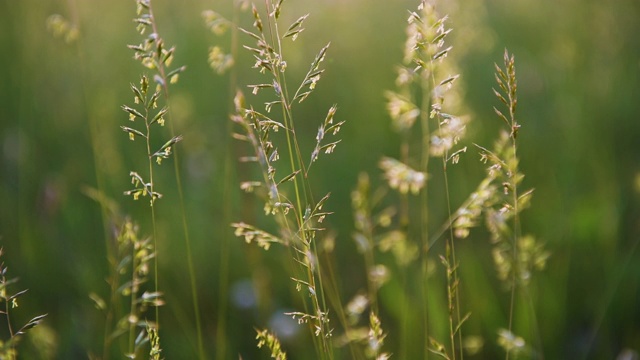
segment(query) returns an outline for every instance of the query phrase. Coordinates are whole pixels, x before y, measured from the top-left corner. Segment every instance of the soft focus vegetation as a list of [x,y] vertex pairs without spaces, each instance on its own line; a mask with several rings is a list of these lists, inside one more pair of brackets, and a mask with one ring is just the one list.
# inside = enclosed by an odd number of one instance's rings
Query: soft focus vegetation
[[[454,147],[429,152],[419,130],[402,130],[389,114],[388,104],[404,91],[397,81],[397,67],[406,61],[405,46],[408,11],[416,11],[419,0],[369,0],[283,1],[280,32],[308,12],[297,40],[283,42],[289,96],[275,73],[273,79],[252,69],[257,59],[242,46],[256,47],[256,39],[225,22],[212,25],[213,11],[257,35],[254,13],[237,1],[153,1],[154,18],[167,50],[176,46],[165,73],[142,66],[127,45],[140,44],[149,34],[136,33],[136,1],[22,0],[0,3],[0,245],[6,280],[20,278],[7,286],[0,309],[10,309],[13,331],[5,326],[5,315],[0,312],[0,344],[5,344],[23,324],[38,320],[17,342],[18,358],[119,358],[138,349],[137,334],[149,340],[139,357],[161,350],[163,358],[267,359],[270,355],[299,359],[320,357],[357,358],[390,354],[397,359],[436,358],[439,350],[453,358],[490,359],[506,357],[504,348],[526,342],[522,358],[637,358],[640,341],[640,121],[640,2],[633,0],[498,1],[475,0],[434,2],[440,17],[448,14],[446,47],[452,46],[434,84],[450,77],[453,88],[435,117],[442,124],[450,111],[464,121],[464,139]],[[275,180],[253,163],[237,161],[240,157],[257,156],[242,125],[256,119],[246,109],[264,113],[264,102],[293,96],[317,55],[328,44],[321,79],[304,85],[314,91],[290,112],[277,103],[270,115],[301,138],[300,148],[287,144],[286,129],[266,134],[282,144]],[[471,217],[439,231],[468,200],[487,176],[486,168],[505,158],[521,181],[504,177],[501,204],[517,208],[504,231]],[[536,258],[547,265],[515,286],[516,272],[504,266],[514,243],[500,236],[518,233],[518,248],[533,255],[523,267],[534,267]],[[293,211],[265,216],[270,191],[245,192],[251,180],[278,183],[281,179]],[[412,246],[387,235],[375,252],[363,245],[375,237],[362,221],[368,216],[416,240]],[[141,191],[138,202],[123,193],[133,189],[131,170],[147,182],[150,168],[159,198],[152,203]],[[505,47],[515,58],[518,104],[515,124],[510,116],[508,57],[505,65]],[[329,310],[327,325],[320,316],[310,320],[328,340],[320,340],[296,321],[317,307]],[[411,88],[417,111],[429,115],[432,89],[422,83]],[[158,107],[132,101],[144,74],[151,80],[146,98],[158,91]],[[285,228],[317,242],[280,245]],[[388,187],[398,172],[413,175],[403,194]],[[339,345],[348,326],[366,349]],[[139,134],[133,143],[120,126],[141,130],[154,148],[150,153]],[[520,209],[512,194],[526,195],[534,187],[530,208]],[[320,123],[327,129],[342,121],[340,132],[317,140]],[[325,230],[316,234],[306,221],[306,207]],[[132,124],[128,109],[149,109]],[[504,73],[504,90],[495,82],[496,64]],[[184,67],[177,83],[169,84],[171,70]],[[269,20],[262,2],[255,2],[265,26]],[[255,96],[246,85],[269,84]],[[26,288],[15,307],[6,299]],[[399,166],[396,159],[411,161],[416,171]],[[315,280],[328,285],[316,299]],[[350,314],[363,314],[357,327],[351,323]],[[270,244],[268,252],[244,239]],[[339,141],[330,155],[323,146]],[[155,89],[157,75],[168,86]],[[162,121],[154,115],[170,106]],[[330,192],[323,208],[314,208]],[[317,161],[310,161],[315,150],[321,150]]]

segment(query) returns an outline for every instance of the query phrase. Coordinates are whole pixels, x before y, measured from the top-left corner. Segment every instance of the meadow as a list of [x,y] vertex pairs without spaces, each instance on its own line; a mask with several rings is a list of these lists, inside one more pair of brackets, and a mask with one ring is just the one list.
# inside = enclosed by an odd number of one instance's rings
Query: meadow
[[396,1],[324,0],[206,1],[119,0],[110,2],[22,0],[0,4],[1,82],[0,239],[0,358],[49,359],[160,359],[420,359],[638,359],[640,350],[640,225],[640,102],[640,5],[633,0],[598,1]]

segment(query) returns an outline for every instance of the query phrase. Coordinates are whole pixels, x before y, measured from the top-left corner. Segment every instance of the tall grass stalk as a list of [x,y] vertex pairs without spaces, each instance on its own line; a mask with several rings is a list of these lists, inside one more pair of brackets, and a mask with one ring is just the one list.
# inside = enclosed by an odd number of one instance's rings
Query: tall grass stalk
[[[233,95],[237,91],[238,83],[237,68],[234,61],[238,58],[238,35],[239,31],[237,25],[240,19],[240,11],[247,7],[247,3],[240,0],[234,0],[232,8],[233,13],[230,21],[213,10],[205,10],[202,14],[205,24],[212,32],[218,36],[225,34],[230,28],[231,36],[231,48],[228,54],[219,45],[211,46],[209,50],[209,64],[213,71],[221,75],[229,70],[228,92],[229,96],[227,113],[231,115],[235,110]],[[218,280],[218,300],[216,324],[216,359],[227,359],[227,328],[228,296],[230,267],[229,262],[231,237],[226,231],[222,236],[220,244]],[[231,204],[232,187],[234,183],[233,164],[236,160],[236,152],[231,140],[233,135],[233,121],[226,121],[226,128],[227,137],[224,144],[224,157],[223,204]],[[228,224],[232,222],[232,206],[225,206],[223,210],[223,223]]]
[[[464,131],[465,125],[460,118],[456,118],[441,112],[444,101],[444,92],[440,89],[448,87],[457,79],[459,75],[446,77],[437,81],[435,71],[430,71],[430,79],[433,96],[431,100],[431,117],[435,117],[438,125],[438,133],[432,138],[428,130],[428,123],[424,109],[421,113],[423,128],[423,171],[428,171],[428,152],[437,153],[441,150],[434,151],[429,144],[433,142],[435,147],[439,141],[457,143]],[[458,264],[456,258],[453,228],[449,227],[449,239],[446,249],[446,257],[447,285],[449,312],[449,330],[452,359],[456,360],[456,348],[460,347],[460,359],[465,358],[462,349],[462,334],[461,327],[463,320],[460,315]],[[441,151],[442,171],[444,181],[447,215],[449,219],[452,214],[447,166],[449,162],[457,163],[459,154],[466,151],[466,147],[454,152],[454,156],[450,156],[451,146],[443,146]],[[440,36],[445,35],[452,29],[444,29],[444,23],[445,17],[435,23],[439,24],[439,33],[432,42]],[[429,60],[431,67],[435,69],[435,63],[438,59],[440,52],[433,55]],[[423,247],[429,245],[428,231],[423,234]],[[426,196],[427,188],[425,186],[423,204],[426,204]],[[442,56],[446,58],[449,48],[442,51],[447,51]],[[456,333],[458,340],[457,346],[455,337]],[[453,129],[444,129],[445,126]]]
[[[187,263],[191,293],[193,312],[195,322],[197,338],[198,355],[201,360],[206,359],[203,343],[201,320],[194,265],[186,213],[180,166],[180,159],[178,155],[178,149],[174,148],[174,173],[180,206],[181,220],[187,258]],[[167,69],[171,62],[170,60],[173,56],[174,50],[174,46],[163,54],[159,47],[166,46],[163,39],[159,34],[156,19],[153,12],[152,0],[136,0],[139,1],[146,1],[148,6],[148,13],[153,33],[157,35],[156,43],[158,47],[157,56],[159,61],[155,61],[155,65],[160,79],[159,83],[163,89],[163,96],[168,108],[167,117],[169,121],[169,125],[170,135],[175,138],[176,134],[170,103],[169,83],[177,82],[179,73],[185,70],[185,66],[180,67],[172,71]],[[162,62],[160,55],[165,56],[166,60]]]
[[[78,9],[77,1],[72,0],[67,3],[71,15],[69,20],[58,14],[51,15],[47,20],[47,26],[56,37],[63,37],[66,43],[74,45],[78,61],[80,77],[81,94],[83,102],[83,110],[88,121],[90,141],[91,144],[96,185],[95,189],[89,187],[83,188],[83,193],[94,200],[99,204],[105,247],[108,259],[110,273],[107,281],[111,287],[109,292],[111,296],[108,302],[105,316],[102,358],[106,359],[110,358],[112,323],[119,303],[116,299],[117,293],[117,282],[113,279],[118,277],[116,266],[116,259],[112,256],[118,252],[111,240],[112,234],[110,220],[117,212],[114,205],[107,200],[104,193],[104,175],[101,171],[103,160],[100,156],[101,152],[100,133],[100,121],[89,109],[89,91],[87,63],[84,47],[84,38],[79,25]],[[91,295],[97,300],[97,294]],[[101,298],[100,302],[104,303]]]
[[[517,149],[516,140],[520,126],[515,118],[515,114],[517,103],[517,84],[515,70],[515,61],[513,56],[510,56],[506,50],[504,56],[504,60],[505,72],[498,66],[496,66],[496,79],[499,86],[504,92],[506,99],[499,92],[495,91],[498,98],[504,102],[508,109],[508,118],[498,110],[495,111],[502,119],[506,121],[506,125],[511,129],[510,138],[513,157],[517,159]],[[511,189],[514,216],[513,217],[512,255],[514,264],[518,264],[518,241],[521,231],[520,226],[518,202],[518,194],[517,181],[516,177],[512,177],[508,187]],[[516,271],[512,271],[511,275],[513,285],[511,288],[508,331],[512,332],[513,324],[516,285],[516,278],[518,275]],[[509,360],[510,350],[507,350],[506,359]],[[517,163],[514,171],[517,175]]]
[[[345,336],[351,349],[355,349],[355,344],[364,343],[362,351],[367,358],[386,359],[390,354],[384,353],[382,349],[386,335],[383,331],[379,316],[378,291],[385,281],[386,268],[376,263],[375,251],[376,247],[376,240],[374,234],[375,228],[389,221],[389,214],[384,213],[377,219],[371,214],[380,199],[380,193],[372,194],[370,190],[371,186],[368,174],[363,173],[359,176],[357,186],[351,196],[354,216],[355,230],[353,236],[359,251],[364,256],[366,279],[367,279],[366,292],[356,294],[345,307],[349,320],[345,327]],[[369,322],[366,327],[358,327],[360,320],[368,306],[369,312]]]
[[[158,95],[162,93],[166,106],[161,112],[162,123],[159,124],[164,126],[164,116],[169,120],[169,127],[172,139],[156,153],[151,152],[150,139],[147,135],[147,153],[149,157],[149,171],[151,192],[153,195],[153,165],[152,158],[155,156],[159,165],[162,158],[168,157],[171,153],[172,145],[181,140],[182,136],[176,136],[171,113],[169,90],[169,84],[177,82],[179,74],[185,70],[185,66],[178,67],[173,70],[168,69],[174,57],[175,47],[168,47],[158,31],[157,22],[153,12],[152,0],[136,0],[138,18],[134,19],[138,25],[138,29],[142,35],[146,28],[150,28],[151,32],[142,44],[129,47],[136,52],[136,58],[140,60],[144,66],[157,72],[153,78],[156,84],[156,92],[154,96],[154,101],[158,101]],[[202,328],[200,322],[200,310],[196,285],[196,279],[186,214],[179,162],[179,158],[174,148],[174,172],[180,205],[182,228],[187,256],[187,263],[198,346],[198,355],[200,359],[205,359],[204,347],[202,337]],[[151,206],[152,220],[154,231],[154,241],[157,241],[155,210],[153,206],[154,199],[152,195]],[[158,264],[156,260],[155,265],[155,283],[157,288]],[[146,122],[147,134],[150,135],[150,127],[154,122]],[[158,322],[159,312],[156,308],[156,321]]]
[[[141,196],[150,196],[150,203],[154,248],[157,252],[158,235],[157,231],[155,205],[156,200],[162,197],[161,193],[156,191],[154,176],[154,162],[160,165],[163,159],[169,158],[176,143],[182,140],[182,136],[173,136],[157,150],[153,151],[152,136],[152,126],[155,130],[156,125],[162,127],[165,123],[165,118],[170,116],[168,104],[168,82],[176,82],[180,73],[186,69],[183,65],[167,73],[165,68],[173,62],[175,47],[168,48],[158,33],[152,7],[151,0],[136,0],[136,17],[134,21],[137,25],[136,29],[143,36],[149,29],[150,33],[139,45],[129,45],[130,49],[134,51],[136,60],[140,61],[143,66],[157,72],[153,77],[155,91],[150,95],[150,85],[149,78],[142,74],[139,87],[131,83],[131,89],[134,95],[134,107],[123,105],[123,110],[129,114],[129,120],[133,122],[137,120],[144,122],[142,131],[135,127],[121,126],[132,141],[138,136],[145,139],[148,168],[147,178],[148,182],[138,173],[133,170],[130,174],[135,188],[124,193],[137,199]],[[154,279],[155,293],[159,294],[159,281],[158,261],[156,256],[154,263]],[[159,326],[159,308],[155,307],[155,331],[147,334],[157,336],[157,326]],[[158,106],[158,101],[164,89],[165,106],[159,110],[155,110]],[[186,216],[183,209],[183,226],[187,239],[186,224]],[[191,275],[192,291],[195,295],[195,279]],[[180,192],[180,177],[176,167],[177,184]],[[199,346],[200,356],[203,357],[203,347]],[[190,260],[190,248],[187,244],[188,255]],[[196,324],[199,324],[199,316],[196,316]],[[192,261],[188,262],[192,269]],[[198,313],[197,306],[195,312]]]
[[[427,180],[434,173],[430,168],[429,157],[439,157],[442,161],[442,173],[447,213],[451,217],[451,205],[447,165],[457,163],[461,153],[466,151],[466,147],[455,149],[466,128],[466,119],[443,112],[443,107],[447,93],[457,79],[459,75],[442,75],[451,68],[444,61],[452,47],[445,47],[445,40],[451,29],[446,28],[447,15],[440,18],[433,3],[421,0],[417,10],[409,13],[404,59],[402,66],[398,68],[397,91],[387,92],[388,108],[395,129],[404,134],[400,161],[387,158],[380,162],[391,187],[399,190],[401,194],[401,207],[400,226],[407,221],[405,214],[409,213],[410,202],[405,199],[410,192],[415,195],[420,194],[415,212],[420,215],[410,220],[418,223],[407,227],[408,234],[417,233],[420,240],[421,248],[420,264],[423,325],[426,339],[430,339],[429,304],[430,293],[428,276],[429,252],[434,241],[430,235],[429,224],[430,201]],[[449,319],[450,355],[446,354],[443,346],[434,339],[425,342],[423,357],[427,357],[429,351],[455,360],[461,344],[461,319],[458,291],[459,284],[453,230],[447,227],[449,234],[445,256],[441,258],[446,270]],[[420,129],[418,151],[412,151],[409,135],[417,122]],[[429,125],[434,120],[437,126]],[[412,166],[416,166],[418,170],[413,170]]]
[[[477,188],[449,220],[456,237],[463,238],[468,236],[470,228],[476,225],[481,215],[484,215],[486,226],[491,236],[491,241],[493,245],[492,254],[498,277],[509,291],[509,303],[507,329],[498,329],[498,344],[506,350],[506,359],[532,350],[523,338],[514,333],[516,297],[518,289],[522,289],[522,296],[530,297],[527,287],[534,270],[543,270],[550,253],[530,235],[521,235],[520,213],[530,205],[533,189],[521,191],[520,187],[524,176],[518,168],[519,160],[517,156],[517,140],[521,125],[516,119],[517,99],[517,86],[514,57],[505,50],[504,57],[504,68],[495,65],[495,77],[498,88],[493,90],[495,96],[506,107],[506,111],[494,107],[495,112],[507,129],[501,131],[497,140],[491,150],[476,144],[480,152],[482,162],[491,164],[486,170],[487,175]],[[530,306],[533,323],[536,328],[535,312]],[[534,336],[539,338],[537,329],[533,329]]]
[[[308,180],[310,168],[320,155],[333,152],[339,140],[327,143],[325,137],[336,135],[344,121],[334,123],[336,105],[330,108],[316,135],[316,145],[310,156],[303,156],[294,118],[294,105],[301,103],[311,94],[324,71],[320,66],[326,55],[329,45],[323,47],[313,61],[309,70],[295,92],[290,91],[286,75],[287,63],[283,48],[283,41],[294,41],[304,29],[303,24],[309,15],[301,16],[285,30],[280,29],[279,17],[282,10],[282,0],[275,3],[265,0],[267,17],[264,23],[257,7],[253,6],[252,11],[254,19],[253,30],[241,29],[257,43],[253,46],[245,46],[256,59],[255,68],[269,77],[268,82],[248,86],[255,94],[268,88],[276,98],[264,104],[266,113],[257,112],[252,106],[246,106],[244,98],[240,93],[236,98],[237,114],[233,119],[243,129],[243,134],[236,134],[236,138],[251,143],[256,156],[244,157],[246,161],[258,162],[262,172],[262,180],[243,182],[241,188],[251,191],[258,187],[265,197],[265,211],[267,215],[273,215],[280,229],[280,237],[244,223],[235,223],[236,235],[244,237],[247,242],[255,241],[266,250],[274,243],[289,246],[292,259],[297,263],[300,271],[291,277],[298,291],[304,290],[309,296],[302,296],[304,310],[287,313],[302,323],[308,323],[316,349],[317,357],[325,359],[333,359],[332,343],[329,339],[332,333],[329,323],[329,315],[324,286],[323,273],[316,243],[316,234],[324,229],[318,227],[329,213],[322,209],[329,198],[329,193],[316,201]],[[282,155],[288,158],[288,175],[276,180],[277,162],[280,156],[277,139],[271,132],[284,131],[286,151]],[[278,108],[280,119],[269,113]]]
[[[513,328],[515,305],[516,291],[517,285],[522,283],[517,280],[523,275],[518,268],[519,261],[519,252],[521,233],[520,219],[519,215],[520,211],[520,198],[518,190],[518,186],[523,175],[519,174],[517,156],[517,138],[519,130],[521,126],[516,119],[517,97],[517,86],[515,64],[515,58],[505,50],[504,55],[504,70],[496,64],[496,81],[500,90],[494,89],[494,93],[499,100],[506,106],[508,111],[506,115],[495,107],[494,109],[497,115],[503,120],[510,131],[509,136],[512,156],[514,160],[509,166],[509,171],[516,175],[510,177],[508,182],[504,183],[505,189],[505,194],[510,193],[513,214],[512,221],[513,222],[512,229],[511,244],[512,262],[516,267],[511,273],[511,284],[508,326],[508,332],[513,334]],[[506,351],[506,359],[509,359],[513,349],[507,346]]]

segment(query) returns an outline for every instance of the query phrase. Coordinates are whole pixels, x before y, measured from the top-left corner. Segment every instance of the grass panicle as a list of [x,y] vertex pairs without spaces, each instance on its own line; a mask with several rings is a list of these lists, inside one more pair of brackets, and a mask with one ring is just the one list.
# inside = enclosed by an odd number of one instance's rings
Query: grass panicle
[[528,347],[522,337],[514,335],[514,325],[516,294],[518,288],[525,290],[523,293],[528,297],[526,288],[534,270],[544,269],[549,253],[535,239],[532,235],[522,235],[520,213],[530,205],[533,189],[521,191],[521,183],[524,177],[518,168],[519,160],[517,154],[517,140],[521,126],[516,117],[517,101],[517,84],[515,64],[515,57],[504,50],[503,67],[495,65],[495,78],[499,89],[493,89],[495,96],[506,108],[506,112],[494,107],[495,114],[504,122],[507,129],[502,131],[492,153],[480,147],[482,160],[491,164],[488,171],[500,184],[501,200],[492,208],[487,209],[486,223],[494,244],[493,257],[499,277],[510,290],[510,302],[508,328],[499,331],[499,344],[506,350],[506,358],[509,359],[512,353],[514,357]]
[[[225,52],[222,46],[219,45],[209,46],[208,57],[208,61],[209,65],[214,72],[219,75],[223,74],[233,67],[235,63],[234,54]],[[217,36],[223,36],[230,28],[235,30],[235,24],[218,13],[212,10],[206,10],[201,13],[206,26],[209,30]]]
[[161,293],[149,289],[149,277],[156,254],[153,242],[150,237],[142,238],[138,236],[139,226],[129,219],[123,219],[115,233],[116,252],[110,255],[110,264],[114,271],[108,279],[110,290],[109,300],[107,302],[95,292],[91,293],[90,297],[97,309],[104,311],[107,324],[104,328],[111,332],[106,334],[104,342],[103,358],[108,358],[113,349],[124,348],[125,356],[132,359],[141,358],[144,349],[151,339],[149,329],[156,329],[156,324],[148,318],[148,309],[165,305]]
[[[19,342],[29,330],[39,325],[45,318],[48,314],[39,315],[32,318],[19,328],[16,328],[12,321],[11,317],[14,310],[19,307],[19,298],[28,292],[28,289],[12,292],[9,287],[18,282],[18,278],[8,278],[8,268],[3,261],[0,261],[0,315],[5,318],[6,329],[9,335],[9,339],[0,339],[0,358],[10,360],[17,359],[18,353],[16,348]],[[0,257],[5,254],[0,246]]]
[[258,340],[257,348],[261,348],[266,345],[270,352],[270,357],[276,360],[286,360],[287,358],[286,352],[282,350],[280,342],[276,336],[271,333],[267,330],[256,330],[257,334],[255,339]]
[[[326,302],[321,267],[316,246],[318,234],[324,230],[322,223],[330,213],[322,208],[331,196],[327,193],[317,201],[307,179],[312,164],[322,155],[332,153],[340,140],[329,139],[337,134],[344,122],[335,120],[336,106],[331,107],[320,124],[315,139],[314,149],[310,155],[303,155],[300,144],[303,140],[295,130],[294,107],[306,100],[316,87],[325,70],[321,66],[326,56],[329,45],[323,46],[313,60],[305,76],[298,84],[293,95],[289,91],[289,83],[286,77],[288,64],[283,49],[283,42],[296,40],[303,31],[307,15],[302,16],[282,30],[280,15],[283,8],[283,0],[276,3],[265,1],[266,16],[260,12],[256,6],[252,5],[253,29],[239,29],[252,40],[253,44],[244,46],[254,57],[254,68],[264,75],[261,82],[248,85],[253,95],[267,91],[271,99],[263,103],[264,111],[257,110],[253,105],[248,105],[243,94],[239,91],[235,98],[236,114],[231,117],[240,130],[233,138],[248,142],[253,150],[253,155],[242,157],[241,161],[257,163],[262,175],[261,179],[244,181],[240,187],[246,191],[254,191],[264,198],[264,211],[267,216],[273,216],[279,229],[278,236],[241,222],[232,224],[236,231],[236,235],[244,237],[247,242],[257,241],[258,245],[268,250],[272,242],[292,247],[292,258],[298,265],[299,272],[291,276],[298,291],[304,289],[303,304],[305,310],[287,313],[303,324],[308,324],[313,336],[319,358],[333,358],[332,343],[329,339],[333,331],[329,324],[329,313]],[[278,136],[277,132],[284,132],[284,138]]]
[[[495,77],[498,89],[493,89],[493,93],[506,109],[502,110],[494,107],[494,111],[506,128],[501,131],[491,150],[474,143],[480,154],[480,161],[487,165],[486,176],[475,190],[451,217],[448,224],[457,238],[467,238],[471,229],[483,221],[490,235],[493,246],[491,253],[498,278],[510,293],[507,328],[498,330],[498,343],[506,352],[506,358],[532,350],[523,338],[513,333],[517,289],[522,289],[524,296],[528,296],[527,286],[531,280],[534,271],[544,270],[550,254],[533,235],[521,235],[520,213],[530,206],[534,189],[521,190],[524,176],[519,169],[519,160],[517,156],[517,139],[521,126],[516,118],[517,98],[517,84],[515,68],[515,58],[505,50],[503,67],[495,65],[496,72]],[[531,314],[534,323],[532,333],[537,334],[535,327],[535,314]]]
[[[466,318],[461,317],[458,295],[459,282],[453,235],[449,226],[444,227],[449,233],[446,254],[442,259],[446,272],[450,345],[448,350],[430,335],[429,300],[432,292],[429,288],[429,251],[434,242],[429,226],[432,203],[429,196],[428,178],[436,175],[444,179],[445,206],[450,216],[451,212],[447,165],[457,163],[467,148],[458,144],[466,133],[467,118],[454,115],[445,110],[457,96],[453,86],[459,77],[454,71],[453,62],[445,61],[453,47],[446,45],[447,37],[452,31],[447,25],[448,17],[439,15],[433,2],[421,1],[416,11],[409,11],[403,62],[397,69],[396,90],[386,92],[387,108],[392,121],[392,126],[402,137],[399,159],[385,157],[380,162],[380,166],[384,171],[389,187],[400,191],[399,216],[399,227],[394,233],[396,238],[408,239],[417,238],[420,242],[412,243],[411,248],[421,248],[420,257],[422,300],[422,315],[425,347],[423,353],[428,357],[428,351],[456,358],[456,354],[461,352],[461,326]],[[442,163],[440,172],[429,162],[431,157],[440,158]],[[407,332],[408,306],[405,302],[404,328]],[[418,197],[412,200],[409,195]]]

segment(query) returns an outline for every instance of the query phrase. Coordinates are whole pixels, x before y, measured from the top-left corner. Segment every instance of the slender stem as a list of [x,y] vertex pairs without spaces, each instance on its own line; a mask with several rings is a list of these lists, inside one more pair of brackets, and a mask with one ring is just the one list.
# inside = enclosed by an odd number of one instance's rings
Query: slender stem
[[[197,289],[197,283],[196,279],[187,220],[181,174],[179,160],[180,160],[178,147],[174,147],[173,151],[174,153],[174,170],[176,185],[178,191],[181,214],[182,226],[187,256],[187,260],[192,301],[197,335],[198,353],[200,360],[206,359],[204,350],[202,332],[200,312]],[[157,61],[157,68],[162,81],[165,102],[169,109],[168,113],[169,121],[169,125],[171,136],[175,137],[175,128],[172,119],[172,111],[170,107],[168,81],[166,74],[166,70],[162,61]],[[158,34],[157,25],[153,12],[151,1],[149,1],[149,13],[154,33]],[[158,307],[156,307],[156,317],[158,317]],[[155,232],[155,224],[154,226],[154,234]],[[156,277],[157,275],[157,267],[156,269]]]
[[[86,76],[87,71],[82,32],[78,30],[79,35],[75,42],[80,72],[80,83],[84,110],[88,120],[92,151],[96,184],[96,188],[99,195],[103,194],[104,184],[104,177],[101,168],[101,164],[100,157],[99,122],[89,110],[89,100],[88,93],[86,89],[90,87]],[[108,210],[104,200],[97,198],[100,208],[100,212],[104,235],[105,247],[110,268],[109,282],[111,298],[109,302],[105,317],[103,343],[103,359],[108,359],[109,355],[111,340],[111,322],[113,318],[116,305],[117,274],[115,261],[113,254],[117,251],[109,241],[110,237],[108,222]],[[70,9],[72,22],[76,27],[80,28],[77,0],[67,0],[69,10]]]
[[365,268],[367,273],[368,287],[370,307],[372,312],[377,316],[379,313],[377,300],[377,296],[376,285],[373,280],[372,271],[375,264],[373,250],[375,245],[374,242],[373,237],[370,231],[366,231],[368,232],[364,234],[368,242],[368,246],[365,252]]
[[[10,338],[13,338],[14,336],[10,318],[10,308],[8,299],[5,296],[4,300],[5,304],[5,313],[7,324],[8,329],[10,334]],[[2,280],[2,284],[6,283],[5,282],[5,278],[3,276]]]
[[[146,144],[148,160],[149,174],[151,205],[151,215],[153,234],[154,250],[156,254],[154,258],[154,290],[157,294],[159,290],[158,279],[159,278],[158,271],[158,262],[157,231],[155,209],[155,189],[153,171],[153,158],[150,141],[151,135],[151,125],[149,121],[149,110],[146,109],[145,117],[146,135]],[[159,329],[159,307],[155,306],[156,325]]]
[[[518,274],[518,241],[520,234],[520,226],[518,202],[517,180],[518,174],[517,161],[514,169],[510,169],[512,175],[510,179],[510,184],[512,192],[512,201],[514,214],[513,221],[513,228],[512,251],[513,253],[512,276],[508,329],[512,333],[515,302],[515,297]],[[515,69],[513,63],[513,57],[509,60],[507,53],[505,51],[505,65],[508,79],[507,84],[508,89],[509,113],[511,124],[511,133],[513,158],[517,160],[517,148],[516,141],[518,125],[515,118],[516,89],[515,88]],[[507,349],[506,359],[509,360],[510,351]]]
[[527,286],[524,289],[524,294],[528,303],[532,317],[532,329],[535,336],[535,342],[538,349],[538,356],[540,360],[545,360],[543,349],[541,336],[540,332],[540,328],[537,319],[536,312],[534,303],[530,293],[529,292]]
[[136,243],[132,241],[128,235],[126,241],[130,242],[131,250],[131,270],[132,272],[131,277],[130,304],[128,324],[129,324],[128,339],[128,354],[134,354],[135,348],[135,326],[137,321],[133,321],[136,316],[136,305],[135,303],[137,295],[137,289],[138,283],[136,267],[137,262],[136,251]]
[[[513,197],[512,197],[514,216],[514,223],[512,245],[513,258],[512,273],[512,281],[510,295],[508,329],[510,333],[512,332],[515,303],[515,297],[517,276],[518,258],[518,243],[520,223],[519,225],[517,186],[515,176],[517,173],[517,168],[512,178],[511,183]],[[517,159],[516,148],[516,141],[514,137],[512,141],[513,156]],[[508,348],[506,355],[507,360],[509,359],[510,351]]]
[[[458,327],[460,319],[460,308],[458,288],[459,282],[457,271],[457,262],[455,252],[453,228],[450,227],[449,245],[451,253],[452,268],[451,270],[453,279],[449,286],[453,286],[453,290],[452,295],[455,299],[456,323],[454,328],[453,317],[450,316],[450,326],[452,349],[452,355],[454,360],[456,359],[456,353],[454,335],[454,329],[458,328],[457,333],[458,337],[458,344],[462,344],[462,338],[461,331]],[[451,218],[451,211],[449,187],[446,169],[446,151],[443,160],[446,200],[447,198],[448,217]],[[460,352],[460,359],[464,357],[462,350]]]
[[[216,330],[217,343],[216,350],[216,359],[226,359],[227,345],[226,325],[227,317],[229,276],[230,240],[228,232],[224,232],[221,243],[220,248],[219,286],[218,297],[218,312]],[[231,172],[234,154],[231,141],[227,140],[226,145],[224,164],[223,203],[230,204],[231,188]],[[231,26],[231,54],[233,59],[237,59],[238,51],[238,31],[237,26]],[[230,70],[229,90],[229,94],[234,94],[237,87],[237,71],[235,65]],[[231,206],[225,206],[223,212],[224,224],[231,224]],[[232,24],[237,24],[239,20],[239,8],[234,0]],[[227,138],[230,140],[233,132],[232,122],[227,120]],[[228,102],[228,113],[230,114],[234,111],[233,97]]]
[[[331,291],[327,291],[329,299],[333,304],[337,311],[338,318],[345,331],[350,331],[350,326],[347,321],[344,311],[341,305],[340,294],[337,281],[333,267],[334,261],[333,257],[327,256],[327,264],[326,268],[328,272],[329,282],[329,287]],[[349,342],[348,345],[351,356],[351,359],[363,359],[364,357],[361,351],[356,352],[355,344],[353,342]],[[374,306],[372,302],[372,308]]]
[[[459,327],[461,318],[460,314],[459,291],[459,280],[457,270],[457,262],[455,252],[455,248],[453,228],[449,225],[449,248],[451,260],[449,265],[451,268],[451,279],[448,275],[448,290],[455,301],[455,305],[452,303],[449,310],[450,314],[449,318],[450,326],[450,339],[451,343],[452,359],[456,360],[456,350],[455,335],[454,331],[457,331],[458,339],[458,344],[462,344],[462,332]],[[447,163],[449,156],[449,150],[446,149],[442,155],[442,167],[447,207],[447,218],[451,219],[452,216],[449,183],[447,169]],[[434,72],[430,71],[430,79],[432,83],[432,89],[436,90],[436,81]],[[442,116],[438,113],[437,118],[439,130],[441,128]],[[431,69],[435,68],[434,61],[430,59]],[[462,351],[459,352],[461,360],[464,356]],[[455,320],[453,314],[454,309],[451,307],[455,307]]]
[[[459,288],[458,290],[459,280],[457,270],[458,265],[456,259],[453,228],[450,225],[449,230],[449,240],[452,264],[453,286],[454,286],[453,295],[455,299],[456,317],[456,322],[459,322],[454,326],[457,328],[458,344],[462,344],[462,332],[459,327],[459,323],[461,320],[460,311]],[[445,151],[442,157],[444,181],[448,215],[448,219],[452,217],[449,183],[448,178],[447,167],[448,151]],[[454,328],[451,329],[452,345],[452,355],[454,360],[456,357],[456,351],[453,330]],[[462,350],[460,350],[460,358],[464,359],[464,354]],[[450,325],[453,325],[452,320]]]
[[[428,310],[429,312],[428,301],[429,290],[428,281],[427,264],[429,249],[429,226],[428,185],[421,190],[421,208],[420,212],[421,216],[421,228],[420,237],[422,241],[421,271],[422,277],[421,281],[423,297],[423,317],[425,334],[424,338],[429,339],[429,320]],[[430,157],[429,150],[430,136],[429,117],[430,91],[423,91],[422,94],[420,117],[422,136],[421,140],[422,144],[421,165],[420,170],[427,175]],[[430,354],[428,341],[424,341],[423,358],[427,359]],[[423,81],[423,89],[428,88],[427,81]]]

